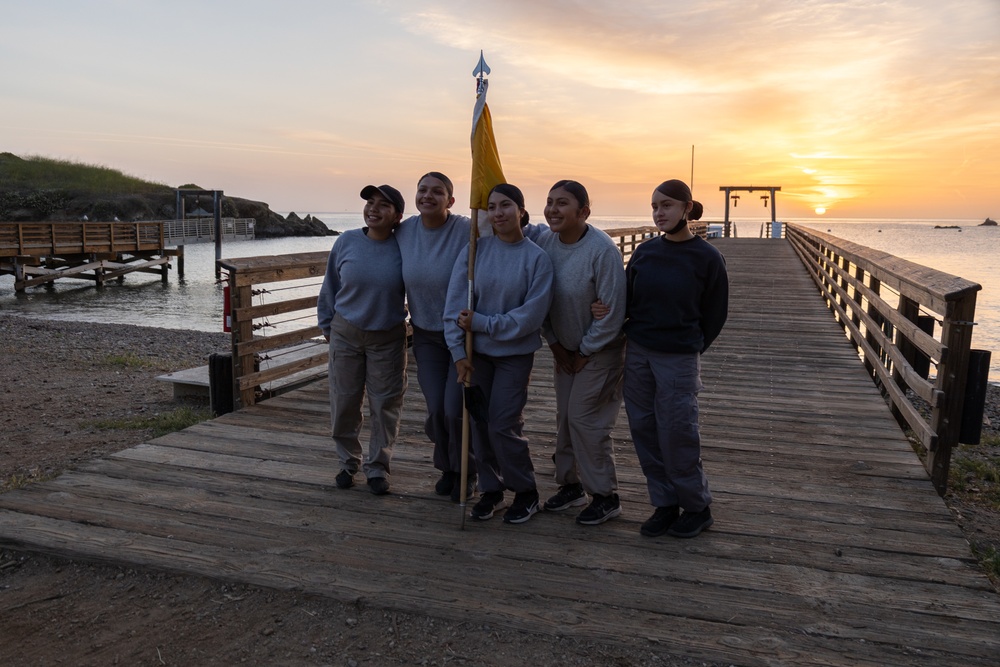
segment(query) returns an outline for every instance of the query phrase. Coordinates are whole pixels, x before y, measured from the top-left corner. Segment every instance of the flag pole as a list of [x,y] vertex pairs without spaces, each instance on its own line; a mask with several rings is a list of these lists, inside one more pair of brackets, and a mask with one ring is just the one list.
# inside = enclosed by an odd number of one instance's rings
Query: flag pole
[[[461,529],[465,528],[467,497],[469,452],[471,428],[470,414],[467,403],[463,400],[462,438],[460,476],[460,497]],[[473,307],[474,274],[476,251],[478,235],[478,209],[473,209],[471,213],[471,223],[467,274],[468,284],[467,309],[471,311]],[[465,340],[465,348],[466,358],[471,362],[473,354],[473,335],[471,331],[466,331]],[[463,385],[467,388],[471,386],[471,380],[467,377]]]
[[[471,224],[468,263],[468,292],[467,309],[473,311],[474,273],[478,235],[479,211],[487,209],[489,192],[496,185],[505,181],[492,128],[492,122],[486,99],[488,83],[485,77],[491,72],[481,51],[479,61],[472,74],[477,80],[477,90],[472,129],[472,175],[470,187]],[[471,379],[466,378],[465,382],[460,481],[460,506],[462,510],[462,529],[465,525],[467,495],[469,446],[471,427],[471,420],[468,402]],[[465,342],[466,356],[471,365],[473,354],[473,333],[467,330]]]

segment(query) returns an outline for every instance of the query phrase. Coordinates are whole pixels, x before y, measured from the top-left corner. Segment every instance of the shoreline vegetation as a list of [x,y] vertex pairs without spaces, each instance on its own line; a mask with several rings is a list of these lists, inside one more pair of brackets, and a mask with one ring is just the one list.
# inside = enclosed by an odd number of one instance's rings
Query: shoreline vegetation
[[[5,152],[0,154],[0,222],[116,221],[167,220],[177,218],[175,187],[143,180],[110,168],[33,156],[24,158]],[[293,212],[283,216],[271,210],[268,203],[224,195],[221,202],[222,216],[232,218],[254,218],[256,238],[273,238],[293,236],[330,236],[337,235],[320,220],[308,215],[303,219]],[[197,198],[185,204],[193,209],[211,207],[210,203],[202,205]],[[178,187],[184,189],[204,189],[197,185],[187,184]]]

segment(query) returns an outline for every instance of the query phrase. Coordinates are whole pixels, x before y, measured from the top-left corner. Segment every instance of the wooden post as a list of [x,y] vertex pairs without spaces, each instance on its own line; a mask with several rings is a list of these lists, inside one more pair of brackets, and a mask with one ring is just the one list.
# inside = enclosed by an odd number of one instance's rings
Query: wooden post
[[976,291],[970,290],[957,300],[949,302],[942,326],[942,341],[948,351],[947,362],[939,364],[935,387],[943,393],[941,405],[932,410],[931,427],[938,435],[936,446],[929,447],[927,465],[933,485],[941,496],[946,492],[950,465],[951,450],[959,441],[971,343],[973,320],[976,302]]
[[723,237],[730,238],[730,189],[728,188],[724,188],[725,196],[725,203],[724,223]]
[[255,404],[255,388],[251,387],[245,390],[240,389],[238,379],[244,375],[248,375],[255,370],[255,353],[240,353],[241,343],[251,341],[253,337],[253,320],[238,320],[235,316],[236,311],[242,308],[249,308],[252,304],[252,285],[238,285],[239,274],[235,271],[231,271],[229,276],[230,286],[230,306],[231,333],[233,356],[233,396],[236,409],[249,406]]

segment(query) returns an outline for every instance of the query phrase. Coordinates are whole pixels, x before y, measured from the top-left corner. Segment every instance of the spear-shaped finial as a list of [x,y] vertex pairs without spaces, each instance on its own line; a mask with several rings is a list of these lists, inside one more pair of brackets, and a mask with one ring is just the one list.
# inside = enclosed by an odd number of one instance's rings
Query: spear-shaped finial
[[490,74],[490,69],[485,60],[482,49],[479,61],[473,72],[473,76],[477,78],[477,96],[483,93],[485,86],[485,75]]

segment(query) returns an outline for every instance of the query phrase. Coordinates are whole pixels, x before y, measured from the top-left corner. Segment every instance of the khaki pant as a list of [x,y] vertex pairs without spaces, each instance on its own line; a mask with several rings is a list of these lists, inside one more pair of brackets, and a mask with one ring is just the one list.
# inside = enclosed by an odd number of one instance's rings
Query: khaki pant
[[594,353],[585,367],[573,376],[563,372],[556,366],[554,376],[557,412],[557,434],[555,451],[556,481],[559,485],[581,483],[586,491],[591,494],[610,495],[616,491],[618,486],[611,434],[621,407],[624,358],[624,345],[619,345]]
[[[407,387],[406,366],[406,331],[404,323],[385,331],[365,331],[354,326],[337,314],[331,324],[329,355],[329,379],[332,433],[342,468],[353,474],[362,468],[367,479],[389,476],[393,445],[398,434],[403,396]],[[363,449],[359,438],[363,423],[362,406],[366,392],[369,406],[370,432],[367,457],[362,464]]]

